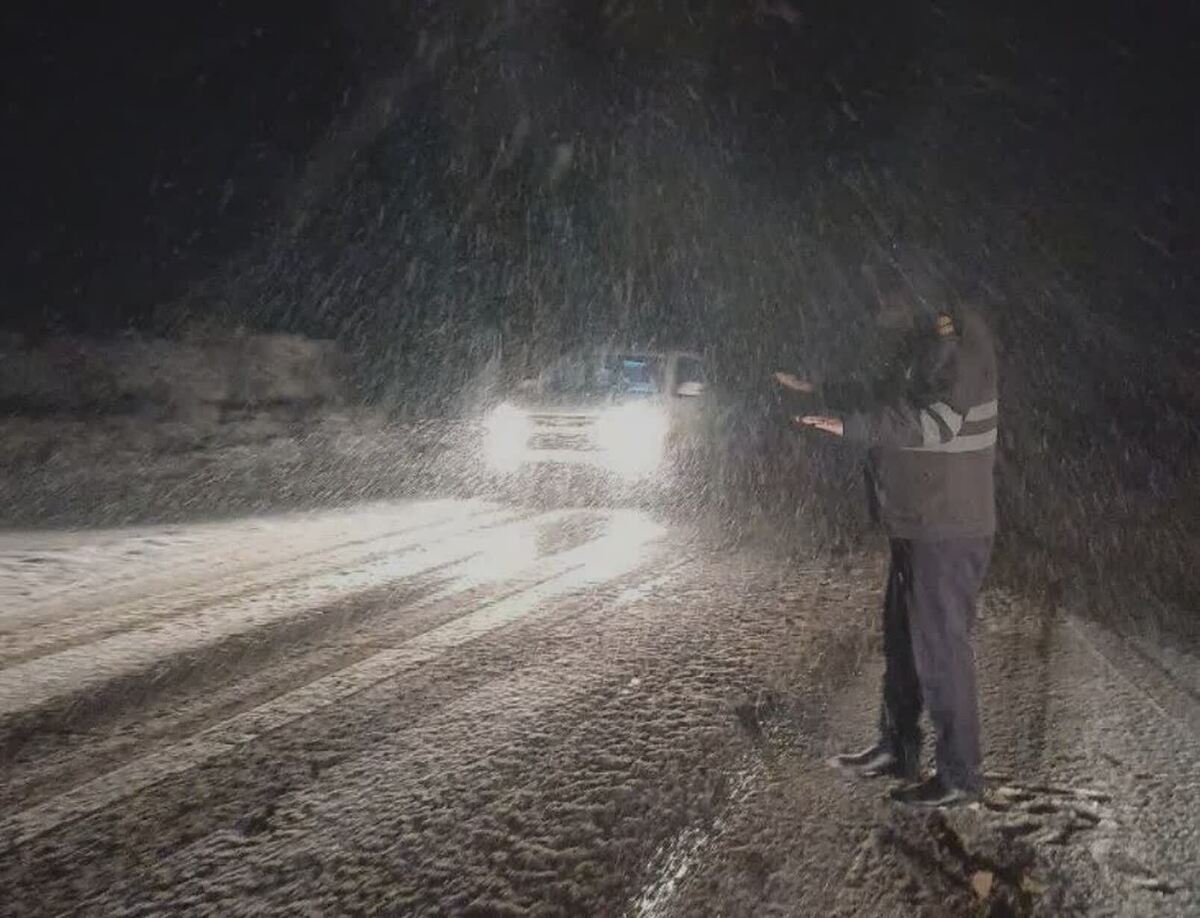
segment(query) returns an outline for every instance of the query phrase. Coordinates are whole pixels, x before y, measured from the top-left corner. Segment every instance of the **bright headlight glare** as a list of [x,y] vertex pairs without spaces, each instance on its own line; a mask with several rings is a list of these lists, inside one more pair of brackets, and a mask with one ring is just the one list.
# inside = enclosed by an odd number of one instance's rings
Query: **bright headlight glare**
[[485,450],[488,460],[494,467],[502,469],[512,469],[519,465],[527,444],[529,433],[529,420],[521,410],[512,405],[505,403],[496,407],[485,419]]
[[524,438],[528,432],[528,418],[521,410],[508,403],[502,403],[492,410],[486,418],[485,425],[489,435],[519,438]]
[[608,464],[617,471],[630,474],[643,474],[654,470],[661,460],[667,428],[666,418],[662,411],[647,405],[629,405],[612,409],[602,415],[597,424],[597,445],[605,451]]

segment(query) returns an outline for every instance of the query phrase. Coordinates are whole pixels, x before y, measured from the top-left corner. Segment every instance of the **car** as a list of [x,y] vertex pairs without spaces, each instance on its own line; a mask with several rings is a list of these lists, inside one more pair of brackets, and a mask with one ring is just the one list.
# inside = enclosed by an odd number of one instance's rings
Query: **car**
[[665,471],[682,455],[697,432],[705,398],[704,360],[696,353],[678,350],[607,349],[563,358],[537,376],[524,380],[508,398],[490,410],[483,424],[483,453],[491,470],[507,474],[542,464],[581,464],[594,467],[628,481],[644,480]]

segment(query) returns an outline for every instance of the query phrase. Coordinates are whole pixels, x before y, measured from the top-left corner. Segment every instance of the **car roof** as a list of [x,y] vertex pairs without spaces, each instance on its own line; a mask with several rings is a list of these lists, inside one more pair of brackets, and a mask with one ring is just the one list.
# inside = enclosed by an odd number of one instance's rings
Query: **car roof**
[[699,354],[691,351],[676,349],[650,350],[639,348],[628,348],[611,347],[601,349],[597,352],[601,355],[618,355],[623,357],[642,358],[664,358],[672,356],[681,356],[702,359]]
[[558,365],[599,360],[611,357],[626,359],[666,360],[672,357],[687,357],[702,362],[704,358],[698,352],[676,349],[654,350],[635,347],[628,348],[614,347],[604,347],[602,348],[582,349],[560,355],[551,365]]

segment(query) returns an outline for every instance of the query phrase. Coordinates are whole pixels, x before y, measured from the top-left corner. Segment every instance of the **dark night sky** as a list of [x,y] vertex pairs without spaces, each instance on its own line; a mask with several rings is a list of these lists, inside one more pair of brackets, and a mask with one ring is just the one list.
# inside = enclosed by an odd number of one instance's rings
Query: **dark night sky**
[[179,293],[179,283],[217,265],[271,210],[275,196],[321,133],[357,77],[349,41],[335,14],[318,3],[225,2],[193,5],[132,2],[113,6],[51,3],[6,9],[9,39],[18,46],[7,54],[5,175],[10,177],[4,242],[8,300],[35,322],[48,312],[70,323],[101,328],[130,314],[135,319],[153,299]]
[[[414,44],[407,23],[429,4],[232,2],[204,4],[124,3],[116,14],[99,5],[24,3],[6,6],[5,136],[4,323],[34,330],[56,325],[102,332],[145,323],[155,304],[179,295],[194,281],[216,272],[285,209],[310,152],[325,136],[334,117],[357,104],[371,80],[401,69]],[[1156,226],[1152,239],[1176,260],[1195,252],[1193,170],[1199,150],[1192,75],[1197,52],[1195,5],[1113,5],[1111,15],[1092,5],[1085,18],[1032,4],[996,4],[996,14],[950,12],[963,36],[961,72],[999,74],[992,95],[1005,92],[1006,66],[1053,101],[1054,113],[1029,129],[1021,162],[1094,196],[1112,195],[1132,223]],[[786,194],[788,147],[803,144],[814,109],[806,94],[831,107],[830,90],[812,78],[825,64],[886,72],[888,57],[902,59],[919,71],[931,37],[926,25],[948,15],[936,4],[794,4],[806,17],[798,33],[781,20],[738,15],[707,56],[709,92],[742,98],[744,150],[762,157],[741,167]],[[668,16],[622,47],[603,44],[592,27],[591,3],[573,2],[556,40],[574,44],[574,67],[621,68],[627,83],[640,80],[639,62],[690,54]],[[906,116],[884,107],[862,131],[876,146],[886,140],[888,119]],[[1000,60],[979,59],[992,31]],[[773,91],[764,81],[764,72],[789,83],[787,92]],[[597,82],[602,93],[624,83]]]

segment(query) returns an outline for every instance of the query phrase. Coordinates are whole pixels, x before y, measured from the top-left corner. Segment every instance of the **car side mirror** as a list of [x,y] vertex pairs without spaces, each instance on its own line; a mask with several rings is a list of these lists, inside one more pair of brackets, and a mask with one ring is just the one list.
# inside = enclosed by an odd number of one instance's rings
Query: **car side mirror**
[[676,394],[681,397],[697,397],[702,395],[704,391],[704,386],[703,382],[694,381],[682,383],[676,388]]

